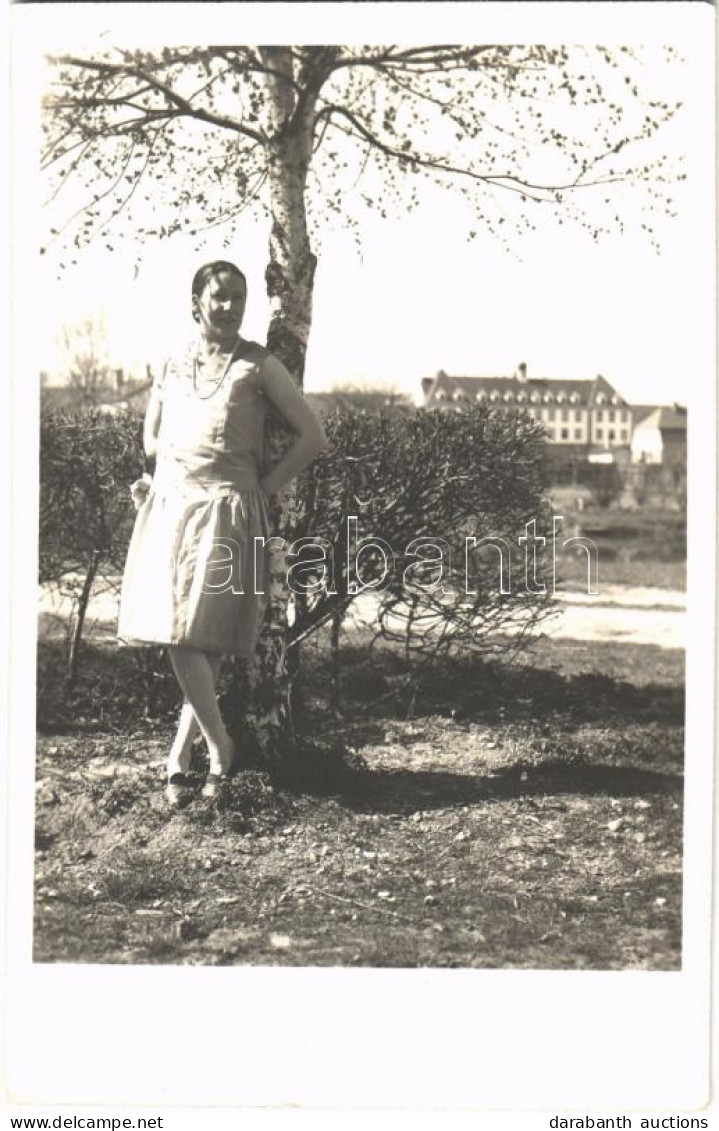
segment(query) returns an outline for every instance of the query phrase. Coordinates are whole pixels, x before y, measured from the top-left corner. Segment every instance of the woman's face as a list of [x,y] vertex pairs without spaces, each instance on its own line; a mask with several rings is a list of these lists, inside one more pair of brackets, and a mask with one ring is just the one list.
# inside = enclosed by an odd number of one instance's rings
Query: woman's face
[[234,342],[240,328],[244,314],[246,301],[246,289],[243,279],[230,272],[221,272],[210,277],[201,294],[193,298],[193,311],[206,340],[221,343]]

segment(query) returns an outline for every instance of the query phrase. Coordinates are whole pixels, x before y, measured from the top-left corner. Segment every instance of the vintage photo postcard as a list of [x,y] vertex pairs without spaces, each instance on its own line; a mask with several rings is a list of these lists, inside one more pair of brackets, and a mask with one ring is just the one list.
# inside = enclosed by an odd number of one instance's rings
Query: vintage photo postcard
[[715,662],[716,512],[714,12],[708,4],[233,3],[17,4],[9,9],[11,272],[8,367],[10,520],[5,1014],[7,1102],[82,1113],[106,1104],[151,1116],[270,1108],[495,1113],[608,1113],[671,1112],[700,1120],[711,1099],[710,989]]

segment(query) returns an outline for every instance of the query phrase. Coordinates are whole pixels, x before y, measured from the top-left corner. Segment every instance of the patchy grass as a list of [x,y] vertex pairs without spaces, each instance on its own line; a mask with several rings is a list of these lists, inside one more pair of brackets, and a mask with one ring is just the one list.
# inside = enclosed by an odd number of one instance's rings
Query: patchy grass
[[[609,585],[624,585],[682,591],[686,591],[686,561],[623,560],[620,558],[610,559],[599,550],[599,568],[600,588]],[[565,581],[573,583],[567,587],[579,591],[586,591],[587,583],[587,568],[586,553],[582,550],[563,555],[557,574]]]
[[[580,513],[565,513],[563,537],[575,535],[590,537],[598,548],[600,580],[602,584],[619,584],[686,590],[686,515],[682,512],[646,508],[633,511],[588,509]],[[567,549],[558,556],[558,572],[566,581],[586,584],[587,565],[585,551],[581,549]]]
[[[118,699],[71,730],[69,720],[40,736],[38,749],[35,959],[42,962],[400,966],[567,969],[676,969],[680,967],[683,725],[683,655],[650,647],[547,641],[516,666],[458,661],[421,674],[390,652],[344,651],[343,718],[330,716],[321,688],[328,672],[325,653],[308,648],[300,727],[313,741],[313,760],[299,759],[294,778],[281,781],[253,768],[239,775],[216,803],[197,798],[180,813],[164,805],[162,766],[171,735],[171,702],[152,720],[144,720],[130,683],[115,686]],[[96,680],[119,678],[115,652],[107,666],[92,663]],[[204,762],[198,751],[193,772],[199,790]],[[342,752],[344,772],[332,772]]]

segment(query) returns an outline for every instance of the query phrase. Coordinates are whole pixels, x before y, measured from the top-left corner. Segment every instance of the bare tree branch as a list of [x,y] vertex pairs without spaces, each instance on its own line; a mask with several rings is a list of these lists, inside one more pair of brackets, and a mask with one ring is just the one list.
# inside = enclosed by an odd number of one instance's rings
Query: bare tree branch
[[[415,152],[400,149],[381,140],[351,112],[344,107],[326,104],[317,115],[318,120],[326,117],[330,122],[333,116],[338,116],[348,121],[356,132],[367,142],[388,156],[396,159],[402,163],[432,170],[445,175],[465,177],[476,181],[528,195],[537,192],[553,194],[578,188],[610,183],[622,179],[617,176],[613,177],[609,176],[590,182],[571,182],[560,184],[535,184],[512,174],[483,173],[434,158],[425,157]],[[533,197],[538,201],[543,198]]]
[[[262,133],[243,123],[224,115],[217,114],[197,106],[174,90],[170,85],[147,73],[139,67],[129,67],[124,64],[113,64],[105,61],[87,60],[69,56],[64,56],[53,61],[66,65],[115,74],[119,73],[138,78],[163,95],[181,114],[220,128],[240,133],[259,143],[263,143],[265,139]],[[74,103],[79,110],[84,102],[79,99],[79,103]]]

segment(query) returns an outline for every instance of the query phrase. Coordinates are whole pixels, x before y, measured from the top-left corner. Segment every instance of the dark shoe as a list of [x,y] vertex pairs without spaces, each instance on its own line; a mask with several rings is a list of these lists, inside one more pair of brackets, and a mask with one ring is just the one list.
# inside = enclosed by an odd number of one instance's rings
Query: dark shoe
[[239,760],[236,746],[233,746],[233,750],[229,765],[227,769],[220,773],[211,772],[207,774],[204,785],[201,791],[201,796],[206,799],[216,799],[230,778],[236,774],[239,768]]
[[221,794],[222,790],[229,778],[229,774],[221,774],[209,773],[206,778],[201,793],[202,798],[207,799],[214,800]]
[[166,788],[166,798],[171,807],[177,808],[181,808],[188,804],[193,795],[193,790],[186,775],[180,772],[176,772],[169,777]]

